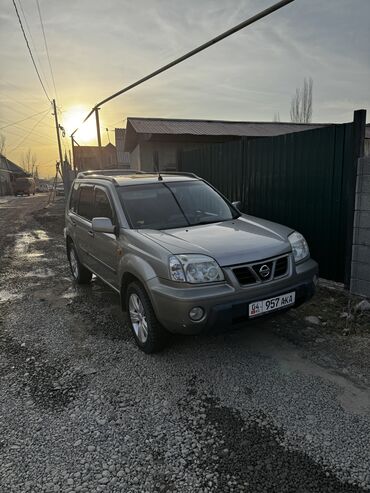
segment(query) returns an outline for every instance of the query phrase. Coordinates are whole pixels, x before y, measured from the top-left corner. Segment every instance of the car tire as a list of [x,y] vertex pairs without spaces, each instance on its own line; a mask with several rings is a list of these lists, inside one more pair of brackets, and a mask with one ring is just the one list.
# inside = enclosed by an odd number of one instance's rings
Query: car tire
[[86,284],[90,282],[92,277],[92,273],[87,268],[83,266],[79,260],[75,247],[71,241],[68,246],[67,255],[68,253],[68,258],[72,275],[75,281],[79,284]]
[[136,343],[141,350],[148,354],[158,352],[162,350],[166,344],[168,334],[156,317],[150,300],[144,288],[137,282],[133,282],[128,287],[126,297],[126,304],[127,308],[128,322]]

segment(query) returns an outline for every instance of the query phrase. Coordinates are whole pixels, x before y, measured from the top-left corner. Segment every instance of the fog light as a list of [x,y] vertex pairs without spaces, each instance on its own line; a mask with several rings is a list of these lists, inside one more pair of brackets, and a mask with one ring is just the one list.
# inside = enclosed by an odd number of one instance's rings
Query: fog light
[[200,307],[193,307],[189,312],[189,316],[192,321],[198,321],[202,319],[204,315],[204,309]]

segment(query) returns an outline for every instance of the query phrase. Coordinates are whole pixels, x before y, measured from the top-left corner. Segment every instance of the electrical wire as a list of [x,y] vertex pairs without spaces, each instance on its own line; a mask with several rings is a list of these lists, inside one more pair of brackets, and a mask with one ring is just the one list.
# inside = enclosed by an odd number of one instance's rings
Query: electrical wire
[[[46,142],[46,141],[55,143],[55,139],[53,139],[48,135],[42,134],[38,131],[37,133],[35,130],[32,132],[33,142],[36,144],[42,144]],[[29,129],[18,127],[14,128],[5,130],[5,135],[10,135],[14,136],[18,138],[23,138],[23,135],[24,137],[26,131],[29,131]]]
[[8,124],[1,127],[0,126],[0,130],[4,129],[11,126],[16,125],[25,121],[29,119],[35,118],[34,117],[44,113],[49,110],[43,110],[43,111],[36,113],[25,118]]
[[37,48],[37,46],[35,42],[29,25],[27,19],[25,12],[22,5],[22,0],[18,0],[18,4],[20,8],[26,27],[29,36],[31,48],[33,49],[33,53],[35,53],[40,71],[46,86],[48,92],[49,94],[50,90],[49,82],[44,71],[43,66],[41,62]]
[[51,63],[48,46],[45,31],[41,13],[40,5],[39,4],[39,0],[36,0],[37,7],[41,26],[47,57],[50,71],[54,89],[54,91],[56,99],[58,99],[55,81],[54,75]]
[[51,102],[51,100],[47,92],[43,82],[41,78],[40,74],[34,59],[33,54],[28,41],[22,22],[21,18],[19,14],[17,6],[15,2],[15,0],[12,0],[21,29],[32,61],[34,67],[41,85],[46,97],[47,97],[48,101]]
[[[280,0],[280,1],[255,15],[247,19],[230,29],[224,32],[190,51],[171,62],[163,66],[151,73],[102,100],[93,107],[81,124],[85,123],[90,116],[103,105],[122,94],[127,92],[147,81],[159,75],[177,65],[212,46],[230,36],[238,32],[259,20],[267,16],[285,6],[296,0]],[[72,133],[71,136],[75,134],[79,128],[78,126]]]
[[19,144],[10,150],[9,152],[13,152],[14,151],[21,146],[30,135],[33,131],[38,125],[47,115],[48,111],[49,113],[49,108],[35,124],[27,134],[19,143]]
[[[0,105],[4,106],[8,106],[11,108],[10,112],[15,112],[21,116],[25,117],[28,116],[28,113],[20,110],[21,109],[16,108],[9,102],[2,99],[0,99]],[[35,108],[30,106],[25,103],[15,99],[8,95],[7,94],[6,98],[24,107],[24,108],[28,108],[34,112]],[[41,125],[48,127],[55,130],[55,126],[53,126],[45,122],[42,122]],[[1,122],[9,123],[9,119],[0,118]],[[41,105],[36,105],[39,106]]]

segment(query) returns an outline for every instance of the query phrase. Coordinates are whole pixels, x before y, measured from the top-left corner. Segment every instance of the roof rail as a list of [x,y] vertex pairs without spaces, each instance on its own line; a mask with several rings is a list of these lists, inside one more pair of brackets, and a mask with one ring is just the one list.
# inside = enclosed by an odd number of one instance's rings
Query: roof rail
[[[117,182],[114,176],[121,176],[137,174],[142,175],[156,175],[159,173],[155,171],[133,171],[128,173],[127,170],[123,170],[123,172],[119,172],[116,168],[115,170],[96,170],[81,172],[77,173],[77,179],[90,178],[97,179],[101,179],[117,183]],[[197,179],[202,179],[194,173],[187,172],[165,171],[160,171],[160,175],[181,176],[185,176]]]
[[177,175],[180,175],[187,176],[195,178],[200,178],[199,176],[194,173],[190,172],[174,171],[168,171],[170,172],[165,172],[161,174]]
[[[167,175],[182,176],[186,176],[195,178],[200,179],[200,177],[194,173],[189,172],[171,171],[161,171],[160,169],[159,173],[162,175]],[[147,174],[158,174],[158,171],[157,171],[153,170],[155,171],[146,172],[142,172],[142,173]]]
[[93,175],[106,176],[116,176],[132,174],[142,174],[143,172],[141,171],[129,169],[120,169],[116,168],[114,169],[90,170],[84,171],[80,171],[77,176],[77,178],[80,178],[89,177]]
[[110,176],[101,175],[97,174],[93,174],[85,175],[82,173],[78,173],[77,178],[78,179],[85,178],[94,179],[105,180],[113,183],[117,183],[116,179],[114,177]]

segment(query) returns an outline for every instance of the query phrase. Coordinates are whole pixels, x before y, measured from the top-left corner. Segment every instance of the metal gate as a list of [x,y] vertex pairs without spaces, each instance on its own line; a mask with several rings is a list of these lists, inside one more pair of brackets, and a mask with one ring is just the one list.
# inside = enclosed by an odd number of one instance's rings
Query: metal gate
[[346,258],[351,250],[352,241],[351,232],[353,218],[354,184],[353,178],[355,155],[355,122],[278,136],[258,139],[244,139],[227,143],[210,145],[196,150],[182,152],[180,158],[180,168],[184,171],[196,173],[211,183],[231,200],[242,200],[242,212],[285,224],[301,232],[306,237],[310,247],[312,257],[319,262],[321,277],[341,282],[345,281]]

